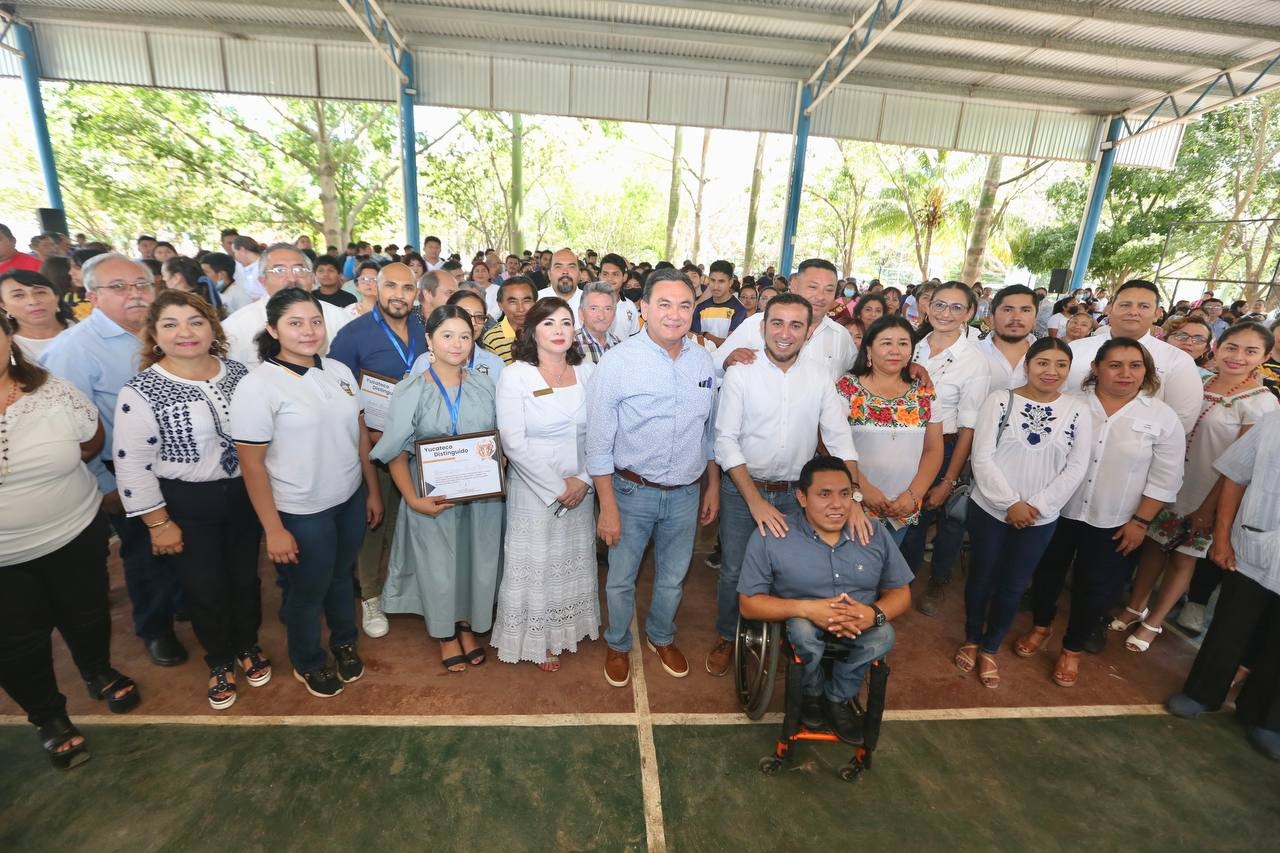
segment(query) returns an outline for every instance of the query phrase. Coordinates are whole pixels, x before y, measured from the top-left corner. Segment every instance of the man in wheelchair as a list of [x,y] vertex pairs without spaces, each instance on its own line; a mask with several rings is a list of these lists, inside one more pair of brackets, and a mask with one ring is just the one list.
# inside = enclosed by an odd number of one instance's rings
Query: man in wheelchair
[[[761,536],[752,536],[745,554],[738,589],[742,618],[769,621],[786,621],[788,639],[803,665],[803,702],[800,721],[808,728],[821,728],[825,720],[841,740],[858,743],[859,725],[850,703],[856,699],[870,664],[888,653],[896,638],[890,621],[909,610],[912,573],[883,522],[874,521],[872,537],[866,546],[849,536],[847,526],[854,501],[861,498],[842,459],[820,455],[804,465],[795,495],[802,511],[788,517],[788,533],[780,538],[767,531]],[[823,678],[822,659],[828,643],[846,650],[843,657],[834,659],[830,679]]]

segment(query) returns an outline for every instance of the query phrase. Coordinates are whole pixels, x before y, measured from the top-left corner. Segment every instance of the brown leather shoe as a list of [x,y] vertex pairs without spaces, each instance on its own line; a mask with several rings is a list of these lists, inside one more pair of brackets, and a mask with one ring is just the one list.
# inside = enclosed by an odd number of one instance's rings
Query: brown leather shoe
[[620,688],[628,685],[630,680],[630,669],[629,652],[618,651],[610,647],[607,651],[605,670],[606,681],[612,686]]
[[706,670],[715,677],[722,677],[727,674],[732,661],[733,649],[733,642],[717,637],[716,643],[708,654],[705,662]]
[[656,653],[660,659],[664,670],[670,675],[677,678],[682,678],[688,675],[689,671],[688,663],[682,652],[673,644],[658,646],[646,637],[647,647]]

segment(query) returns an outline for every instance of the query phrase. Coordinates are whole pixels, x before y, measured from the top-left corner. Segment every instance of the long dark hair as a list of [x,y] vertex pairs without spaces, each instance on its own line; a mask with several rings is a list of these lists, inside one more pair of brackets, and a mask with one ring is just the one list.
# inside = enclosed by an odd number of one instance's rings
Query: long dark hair
[[[266,304],[266,325],[273,328],[277,327],[280,318],[292,305],[304,302],[312,303],[323,318],[323,310],[319,301],[309,292],[296,287],[285,287],[269,299]],[[279,355],[282,349],[279,341],[265,328],[254,337],[260,360],[264,362]]]
[[20,386],[24,393],[32,393],[43,385],[50,375],[42,368],[28,360],[21,349],[13,339],[14,333],[13,327],[6,315],[0,313],[0,329],[9,341],[11,362],[9,366],[9,372],[12,377]]
[[[864,334],[862,345],[859,349],[853,365],[850,371],[854,376],[865,376],[873,371],[867,355],[877,337],[887,331],[896,328],[905,331],[913,341],[915,330],[904,316],[891,314],[887,314],[871,324]],[[911,363],[909,358],[908,363],[903,366],[900,375],[903,381],[910,383],[912,379],[910,369]]]
[[863,323],[860,316],[861,309],[867,304],[873,302],[878,303],[882,309],[882,317],[888,316],[892,316],[887,307],[887,304],[883,296],[879,293],[867,293],[860,298],[856,304],[852,313],[854,319],[862,329],[865,337],[868,329]]
[[[60,291],[56,284],[43,274],[29,270],[13,268],[0,275],[0,284],[8,280],[12,280],[23,286],[48,288],[53,292],[57,301],[56,318],[64,329],[70,325],[72,315],[70,309],[61,301],[65,291]],[[16,331],[20,325],[16,320],[10,317],[11,328]]]
[[[560,309],[568,311],[571,319],[573,315],[572,309],[566,301],[558,297],[544,297],[537,301],[526,316],[525,323],[512,346],[511,355],[516,359],[537,366],[538,358],[536,341],[534,328]],[[582,363],[584,356],[576,343],[570,346],[566,353],[566,361],[571,367]]]
[[217,309],[221,307],[221,301],[217,293],[217,289],[204,273],[200,263],[193,259],[182,256],[175,256],[163,262],[163,270],[165,274],[171,275],[175,274],[181,276],[190,291],[203,298],[213,307]]
[[1082,382],[1082,388],[1089,388],[1096,385],[1098,378],[1095,368],[1105,360],[1111,352],[1117,349],[1128,348],[1136,349],[1141,355],[1144,365],[1144,380],[1139,390],[1153,396],[1159,390],[1160,384],[1153,359],[1148,350],[1135,339],[1123,337],[1114,337],[1107,340],[1099,349],[1092,363],[1089,376]]

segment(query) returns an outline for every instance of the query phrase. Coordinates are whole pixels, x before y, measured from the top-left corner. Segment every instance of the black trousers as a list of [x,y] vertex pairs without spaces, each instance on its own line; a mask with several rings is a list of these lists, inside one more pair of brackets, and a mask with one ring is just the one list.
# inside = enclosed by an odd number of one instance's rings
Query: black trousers
[[1221,590],[1214,617],[1186,681],[1184,693],[1207,707],[1217,710],[1224,701],[1238,667],[1252,652],[1251,671],[1237,699],[1237,715],[1245,724],[1280,731],[1280,596],[1238,572],[1224,572]]
[[1202,605],[1207,605],[1213,592],[1217,588],[1223,577],[1223,570],[1206,558],[1199,558],[1197,562],[1189,587],[1188,596],[1188,601]]
[[66,699],[58,690],[53,666],[51,633],[55,627],[62,635],[83,678],[89,680],[110,666],[110,625],[107,566],[109,526],[106,517],[100,513],[76,538],[58,550],[28,562],[0,567],[0,687],[28,714],[28,720],[37,727],[65,713]]
[[1071,604],[1067,631],[1063,640],[1064,649],[1080,652],[1092,632],[1118,598],[1135,569],[1133,559],[1116,551],[1117,542],[1112,538],[1119,528],[1098,528],[1073,519],[1060,518],[1053,536],[1036,570],[1031,588],[1033,618],[1035,626],[1046,627],[1052,625],[1068,571],[1072,572]]
[[168,564],[178,574],[195,634],[204,649],[206,664],[211,667],[232,663],[240,653],[256,645],[261,621],[261,603],[258,563],[261,528],[241,478],[201,483],[161,479],[160,484],[170,516],[183,532],[183,553],[168,557]]

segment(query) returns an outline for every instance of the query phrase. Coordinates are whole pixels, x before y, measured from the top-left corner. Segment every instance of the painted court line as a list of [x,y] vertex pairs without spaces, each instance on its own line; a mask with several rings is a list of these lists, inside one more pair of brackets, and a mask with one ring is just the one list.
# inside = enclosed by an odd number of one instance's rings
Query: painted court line
[[638,622],[634,614],[631,624],[633,643],[629,656],[635,711],[634,719],[638,735],[641,766],[641,777],[648,849],[652,853],[666,853],[664,820],[661,799],[661,790],[653,732],[652,716],[650,710]]

